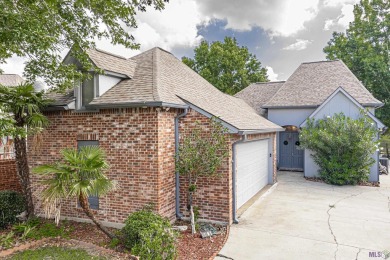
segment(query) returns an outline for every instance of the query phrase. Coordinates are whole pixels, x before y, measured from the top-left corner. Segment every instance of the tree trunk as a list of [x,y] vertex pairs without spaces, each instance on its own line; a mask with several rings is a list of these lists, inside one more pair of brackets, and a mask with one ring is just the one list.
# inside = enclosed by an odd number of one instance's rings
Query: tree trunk
[[28,165],[26,138],[14,137],[15,156],[17,168],[17,172],[22,188],[22,192],[25,197],[26,201],[27,218],[30,218],[34,216],[34,207],[30,179],[30,173]]
[[102,225],[100,221],[96,219],[93,213],[89,207],[88,199],[85,197],[81,195],[80,194],[79,199],[80,205],[85,213],[93,222],[97,227],[111,239],[115,238],[115,236],[111,233]]
[[191,224],[192,234],[195,234],[196,232],[195,220],[192,202],[193,198],[193,192],[189,192],[190,212],[190,220]]
[[196,233],[196,229],[194,215],[193,207],[194,206],[190,205],[190,210],[191,226],[192,234],[195,234]]

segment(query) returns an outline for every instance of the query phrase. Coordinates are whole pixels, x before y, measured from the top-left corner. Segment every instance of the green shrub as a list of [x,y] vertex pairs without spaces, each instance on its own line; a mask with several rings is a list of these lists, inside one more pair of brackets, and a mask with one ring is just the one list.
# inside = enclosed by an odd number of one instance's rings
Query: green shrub
[[125,226],[122,230],[123,237],[125,246],[129,248],[132,254],[139,256],[142,259],[175,259],[177,254],[175,245],[176,235],[172,230],[169,221],[150,210],[145,209],[131,214],[125,222]]
[[21,223],[14,225],[12,229],[18,234],[20,235],[20,239],[23,240],[27,239],[32,231],[37,227],[32,225],[26,222],[25,223]]
[[308,120],[306,127],[301,130],[300,137],[301,147],[306,148],[314,152],[312,156],[314,160],[320,168],[319,172],[322,179],[327,183],[339,185],[343,185],[350,184],[355,185],[360,182],[367,181],[370,173],[370,167],[376,161],[371,157],[377,148],[377,144],[374,141],[378,132],[375,128],[372,120],[363,114],[361,118],[356,120],[346,116],[342,113],[316,121],[312,120]]
[[14,191],[0,191],[0,229],[7,227],[9,225],[11,225],[17,221],[17,217],[15,217],[24,211],[25,211],[25,202],[24,198],[21,194]]
[[69,236],[70,231],[66,230],[64,226],[56,226],[55,223],[44,223],[42,224],[31,228],[26,236],[26,238],[31,238],[37,240],[47,237],[59,237],[68,238]]
[[0,235],[0,252],[3,249],[7,249],[12,247],[14,245],[15,241],[14,236],[14,232],[10,231],[12,232],[10,232],[6,234]]

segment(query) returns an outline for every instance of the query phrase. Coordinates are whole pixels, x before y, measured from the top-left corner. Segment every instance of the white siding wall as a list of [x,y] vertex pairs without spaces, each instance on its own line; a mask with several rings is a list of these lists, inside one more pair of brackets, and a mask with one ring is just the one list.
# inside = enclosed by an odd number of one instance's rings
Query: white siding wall
[[99,75],[99,96],[103,95],[106,92],[118,83],[118,82],[122,80],[120,78],[104,75]]

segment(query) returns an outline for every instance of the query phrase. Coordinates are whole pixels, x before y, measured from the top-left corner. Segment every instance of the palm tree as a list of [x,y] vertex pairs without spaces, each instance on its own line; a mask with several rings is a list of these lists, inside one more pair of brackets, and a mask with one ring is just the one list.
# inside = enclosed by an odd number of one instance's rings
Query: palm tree
[[[62,150],[63,161],[48,165],[42,165],[33,169],[33,173],[48,175],[52,178],[48,178],[43,181],[45,187],[41,194],[44,202],[47,208],[53,208],[53,205],[60,203],[62,199],[74,198],[78,199],[80,205],[84,212],[96,225],[96,226],[112,239],[115,236],[107,230],[95,216],[89,205],[88,196],[104,195],[116,189],[117,183],[107,178],[104,173],[109,167],[105,159],[104,153],[98,146],[84,146],[80,150],[74,149],[66,149]],[[57,212],[56,221],[59,219],[60,212]]]
[[47,126],[48,122],[47,118],[41,113],[42,109],[48,105],[52,100],[45,98],[45,97],[43,92],[35,92],[33,85],[28,83],[13,87],[8,87],[0,85],[0,109],[1,113],[0,118],[0,136],[11,136],[14,138],[15,156],[18,176],[20,181],[23,193],[26,199],[27,218],[34,215],[34,207],[31,188],[30,177],[30,173],[28,165],[27,146],[26,140],[28,135],[34,135],[42,131],[45,126]]

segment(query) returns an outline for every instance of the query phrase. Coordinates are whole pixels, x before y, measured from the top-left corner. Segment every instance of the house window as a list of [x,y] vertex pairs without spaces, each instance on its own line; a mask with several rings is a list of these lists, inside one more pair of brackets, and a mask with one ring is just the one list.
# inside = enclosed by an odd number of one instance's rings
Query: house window
[[95,97],[99,96],[98,89],[98,75],[97,75],[90,73],[90,77],[89,79],[85,79],[82,83],[78,82],[76,85],[75,90],[76,101],[77,109],[85,109],[86,105],[88,105]]
[[94,77],[93,77],[90,79],[84,80],[81,87],[81,99],[82,103],[81,106],[84,107],[92,101],[95,96],[94,81]]
[[[99,208],[99,199],[98,195],[94,196],[90,195],[92,196],[89,196],[88,200],[90,208],[93,209],[98,210]],[[90,146],[99,146],[99,141],[78,141],[77,146],[79,150],[81,147]]]

